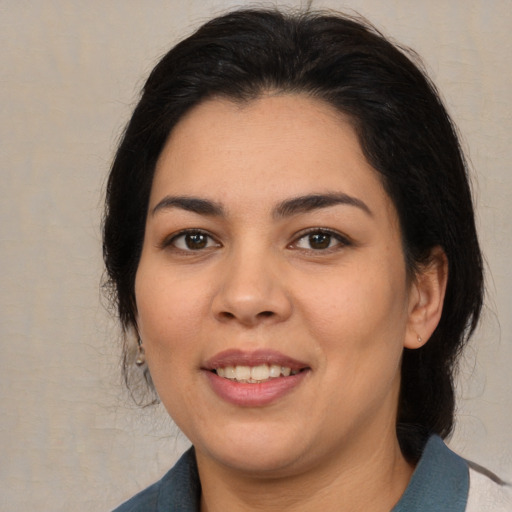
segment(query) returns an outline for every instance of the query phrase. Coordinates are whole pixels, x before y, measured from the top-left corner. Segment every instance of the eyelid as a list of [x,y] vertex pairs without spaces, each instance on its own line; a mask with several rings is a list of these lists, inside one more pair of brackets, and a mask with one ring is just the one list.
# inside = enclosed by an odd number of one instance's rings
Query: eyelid
[[335,247],[331,247],[324,249],[310,249],[296,248],[299,250],[317,253],[328,252],[334,250],[341,247],[351,246],[353,243],[349,237],[343,234],[336,230],[330,228],[318,227],[311,227],[313,228],[308,228],[299,232],[295,235],[293,241],[287,246],[290,248],[294,248],[299,240],[312,234],[319,233],[329,235],[336,239],[339,243]]
[[213,241],[215,247],[220,247],[221,244],[216,237],[209,232],[203,229],[195,228],[187,228],[178,231],[169,235],[165,237],[159,245],[161,249],[169,248],[170,247],[177,251],[180,251],[184,253],[195,253],[203,251],[212,248],[211,246],[206,247],[202,249],[192,250],[194,249],[183,249],[178,247],[173,243],[182,236],[198,234],[204,235]]

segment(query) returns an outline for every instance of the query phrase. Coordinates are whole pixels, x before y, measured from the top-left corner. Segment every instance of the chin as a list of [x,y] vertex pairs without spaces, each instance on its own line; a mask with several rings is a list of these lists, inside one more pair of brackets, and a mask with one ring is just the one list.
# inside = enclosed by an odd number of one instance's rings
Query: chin
[[254,449],[250,449],[242,453],[241,451],[228,453],[219,454],[219,462],[228,467],[241,473],[251,474],[252,476],[259,475],[262,477],[271,477],[280,476],[286,474],[293,469],[300,458],[296,453],[285,453],[273,451],[271,449],[263,450],[260,446]]
[[[276,426],[266,429],[256,429],[252,427],[245,428],[239,427],[225,430],[222,439],[204,443],[205,452],[224,466],[242,472],[253,473],[260,473],[264,476],[285,473],[297,464],[307,450],[304,441],[304,436],[297,432],[285,432],[281,425],[280,432]],[[202,445],[195,445],[197,450],[202,450]]]

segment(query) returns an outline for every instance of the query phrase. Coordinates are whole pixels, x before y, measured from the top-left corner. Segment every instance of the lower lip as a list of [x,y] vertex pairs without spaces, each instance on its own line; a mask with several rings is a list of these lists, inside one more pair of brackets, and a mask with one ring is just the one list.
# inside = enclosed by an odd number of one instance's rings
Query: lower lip
[[248,407],[259,407],[268,405],[278,400],[294,390],[303,380],[308,372],[308,370],[304,370],[296,374],[285,377],[276,378],[260,383],[243,383],[221,377],[215,373],[210,371],[205,371],[213,391],[222,399],[237,406]]

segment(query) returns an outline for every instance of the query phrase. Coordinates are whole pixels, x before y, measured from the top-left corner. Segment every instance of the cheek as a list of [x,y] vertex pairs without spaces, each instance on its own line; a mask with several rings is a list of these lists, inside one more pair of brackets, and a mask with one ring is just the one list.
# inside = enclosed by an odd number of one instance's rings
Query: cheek
[[338,330],[340,335],[347,335],[374,329],[383,329],[382,335],[390,329],[394,330],[405,323],[407,315],[407,297],[404,273],[398,271],[391,278],[389,270],[381,271],[378,265],[372,267],[365,266],[360,269],[348,268],[313,281],[306,277],[303,283],[298,285],[301,297],[300,301],[303,314],[309,317],[318,333],[326,331]]
[[343,269],[329,278],[318,280],[313,286],[302,283],[301,288],[306,291],[301,302],[301,308],[310,336],[317,340],[317,349],[324,362],[326,371],[332,372],[332,379],[341,378],[352,381],[359,381],[363,374],[367,378],[382,372],[396,373],[401,356],[407,321],[407,291],[405,279],[405,271],[398,265],[394,268],[389,260],[386,264],[365,265],[359,269],[351,266],[347,271]]
[[187,402],[181,397],[193,395],[195,382],[191,377],[196,374],[200,361],[200,349],[198,349],[198,341],[202,336],[200,321],[200,310],[205,301],[200,302],[200,297],[195,286],[184,286],[177,277],[170,275],[169,270],[155,271],[155,267],[140,265],[136,280],[136,295],[139,331],[144,345],[148,367],[157,392],[164,405],[175,421],[188,417]]
[[204,293],[199,293],[199,288],[189,283],[188,285],[165,269],[160,272],[145,266],[142,261],[136,276],[135,290],[138,316],[137,320],[140,334],[145,346],[148,362],[154,361],[158,365],[160,361],[164,364],[173,360],[176,354],[186,348],[194,347],[194,341],[197,337],[200,326],[201,311],[204,307],[205,302]]
[[[344,286],[331,287],[328,292],[318,297],[315,320],[309,323],[311,335],[316,337],[320,353],[328,398],[327,402],[333,410],[346,411],[349,417],[363,416],[379,410],[385,404],[394,407],[397,396],[406,320],[406,313],[404,289],[381,275],[375,274],[344,279]],[[319,306],[323,299],[325,306]]]

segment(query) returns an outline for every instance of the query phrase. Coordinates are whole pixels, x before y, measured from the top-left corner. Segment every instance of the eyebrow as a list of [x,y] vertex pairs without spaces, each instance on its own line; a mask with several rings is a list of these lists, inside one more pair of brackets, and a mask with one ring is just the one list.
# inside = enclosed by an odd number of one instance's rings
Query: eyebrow
[[274,217],[282,218],[315,210],[338,205],[347,205],[356,207],[360,209],[370,216],[374,215],[368,206],[362,200],[344,193],[328,193],[326,194],[312,194],[286,200],[279,204],[274,210]]
[[213,201],[194,197],[178,196],[166,196],[152,209],[151,214],[153,215],[162,210],[166,210],[174,208],[178,208],[202,215],[211,216],[224,216],[224,211],[221,204]]
[[[315,210],[338,205],[347,205],[356,207],[360,209],[370,216],[374,216],[368,206],[362,200],[344,193],[328,193],[326,194],[313,194],[291,198],[280,203],[273,209],[273,218],[283,218]],[[213,216],[225,216],[225,212],[223,207],[220,203],[202,198],[182,196],[166,196],[152,209],[151,214],[154,215],[160,211],[177,208],[192,212],[200,215]]]

